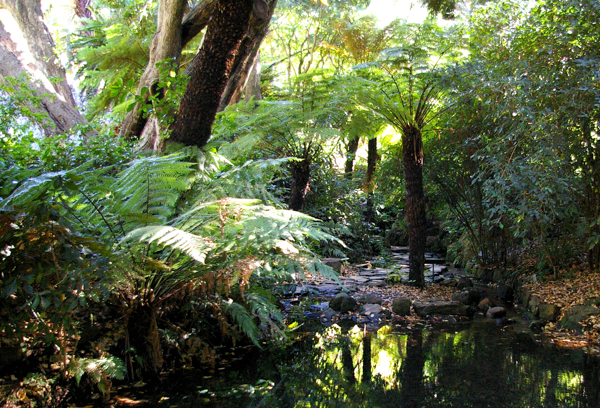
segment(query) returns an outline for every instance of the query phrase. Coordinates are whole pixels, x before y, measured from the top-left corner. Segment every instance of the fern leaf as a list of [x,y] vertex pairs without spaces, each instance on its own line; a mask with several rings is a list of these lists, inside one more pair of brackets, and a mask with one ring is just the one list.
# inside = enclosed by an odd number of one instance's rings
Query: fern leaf
[[241,332],[243,334],[249,338],[254,344],[260,347],[258,341],[260,332],[251,315],[243,306],[230,300],[229,302],[224,302],[224,310],[233,320]]
[[212,242],[206,238],[190,233],[174,227],[166,226],[149,226],[136,229],[127,234],[123,241],[134,240],[143,241],[149,243],[155,243],[159,245],[166,246],[183,252],[198,262],[204,264],[207,254],[213,246]]

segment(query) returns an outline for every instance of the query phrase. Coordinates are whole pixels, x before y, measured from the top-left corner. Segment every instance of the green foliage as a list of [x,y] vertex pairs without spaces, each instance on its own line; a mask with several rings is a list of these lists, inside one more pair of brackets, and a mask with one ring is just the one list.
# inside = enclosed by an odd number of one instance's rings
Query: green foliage
[[113,356],[103,356],[105,357],[95,359],[85,358],[77,358],[72,360],[69,365],[69,370],[76,380],[78,386],[83,376],[87,374],[90,379],[98,388],[105,397],[110,395],[111,381],[113,379],[121,380],[125,377],[126,369],[122,360]]

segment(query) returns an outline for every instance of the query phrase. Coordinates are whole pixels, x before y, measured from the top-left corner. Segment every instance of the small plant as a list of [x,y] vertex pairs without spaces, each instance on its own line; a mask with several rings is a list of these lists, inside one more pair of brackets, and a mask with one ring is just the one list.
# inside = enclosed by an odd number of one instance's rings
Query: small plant
[[69,368],[77,383],[79,385],[83,376],[87,374],[91,381],[96,384],[103,396],[104,400],[109,400],[112,384],[112,379],[122,380],[126,372],[126,368],[122,360],[113,356],[106,356],[97,359],[85,358],[78,358],[71,361]]

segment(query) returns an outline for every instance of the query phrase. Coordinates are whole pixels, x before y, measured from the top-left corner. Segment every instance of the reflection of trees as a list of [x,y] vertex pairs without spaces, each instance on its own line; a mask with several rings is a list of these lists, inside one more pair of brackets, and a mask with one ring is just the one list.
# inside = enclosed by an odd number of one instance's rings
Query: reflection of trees
[[363,346],[363,372],[362,383],[367,384],[371,382],[372,372],[372,362],[371,345],[372,333],[367,333],[363,338],[362,344]]
[[535,346],[534,342],[524,343],[522,339],[509,337],[494,326],[487,326],[475,325],[470,329],[457,333],[417,331],[402,335],[383,330],[379,333],[365,334],[359,329],[342,332],[339,328],[321,337],[290,361],[279,367],[285,390],[274,397],[269,406],[278,407],[297,407],[302,406],[334,408],[339,407],[349,408],[370,406],[387,407],[460,407],[467,406],[490,407],[561,407],[568,406],[599,407],[600,367],[597,359],[584,358],[575,351],[563,351]]
[[422,331],[414,331],[411,335],[407,343],[406,354],[406,358],[402,364],[401,377],[401,391],[400,395],[404,406],[408,408],[416,407],[420,407],[424,392],[423,373],[425,361],[425,356],[423,348],[423,335]]

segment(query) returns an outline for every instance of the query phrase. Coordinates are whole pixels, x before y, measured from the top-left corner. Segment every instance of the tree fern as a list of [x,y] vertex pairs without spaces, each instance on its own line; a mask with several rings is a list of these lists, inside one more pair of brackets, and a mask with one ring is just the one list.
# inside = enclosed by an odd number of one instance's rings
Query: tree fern
[[228,301],[223,301],[223,310],[229,315],[241,332],[251,340],[255,345],[259,345],[259,341],[260,331],[249,311],[243,306],[230,300]]

